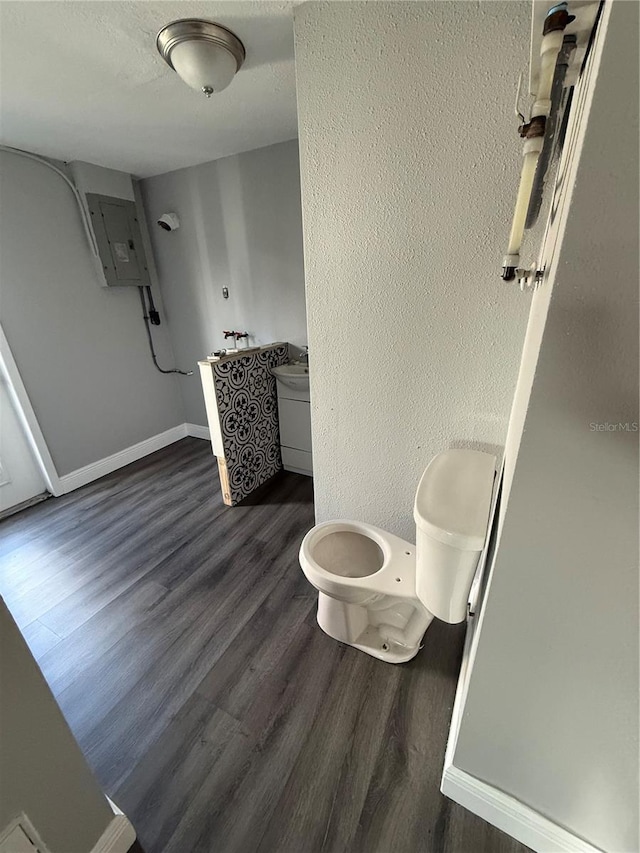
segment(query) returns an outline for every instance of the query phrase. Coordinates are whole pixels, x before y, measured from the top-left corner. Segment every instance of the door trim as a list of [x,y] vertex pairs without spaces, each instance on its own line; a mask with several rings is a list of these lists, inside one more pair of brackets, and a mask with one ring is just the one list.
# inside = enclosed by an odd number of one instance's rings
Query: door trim
[[64,494],[64,489],[40,427],[3,329],[0,324],[0,370],[7,382],[8,391],[14,405],[17,415],[44,479],[48,489],[55,497]]
[[92,849],[90,853],[127,853],[136,840],[136,833],[134,828],[126,816],[108,796],[107,799],[113,811],[114,815],[112,819],[98,841]]

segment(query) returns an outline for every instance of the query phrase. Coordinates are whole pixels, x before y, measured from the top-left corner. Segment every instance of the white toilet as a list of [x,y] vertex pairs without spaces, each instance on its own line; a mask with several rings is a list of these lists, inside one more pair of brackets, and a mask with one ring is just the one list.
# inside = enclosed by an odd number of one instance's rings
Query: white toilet
[[351,521],[332,521],[317,525],[308,532],[301,545],[299,557],[304,574],[319,593],[317,619],[321,628],[332,637],[385,661],[396,663],[408,661],[417,654],[424,634],[434,616],[450,623],[462,622],[466,617],[469,592],[486,538],[494,483],[496,457],[474,450],[450,449],[434,457],[424,472],[417,489],[414,510],[417,539],[416,545],[366,523]]

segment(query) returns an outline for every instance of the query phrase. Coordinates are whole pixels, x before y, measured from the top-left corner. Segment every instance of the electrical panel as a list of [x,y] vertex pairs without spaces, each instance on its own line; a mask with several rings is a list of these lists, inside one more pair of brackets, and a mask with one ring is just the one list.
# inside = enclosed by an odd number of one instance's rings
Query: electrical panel
[[136,205],[134,201],[92,193],[86,193],[86,200],[107,286],[146,286],[151,284],[137,214]]

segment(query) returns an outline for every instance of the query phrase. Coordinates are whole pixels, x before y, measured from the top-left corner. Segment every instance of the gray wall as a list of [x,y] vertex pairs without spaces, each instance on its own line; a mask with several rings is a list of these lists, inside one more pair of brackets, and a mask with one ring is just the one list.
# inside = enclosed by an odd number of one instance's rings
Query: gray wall
[[413,540],[412,504],[420,475],[434,454],[452,445],[498,450],[503,445],[525,327],[528,300],[498,278],[519,176],[521,150],[511,113],[518,70],[526,68],[529,44],[530,2],[374,3],[305,3],[294,9],[308,321],[309,331],[316,515],[319,521],[341,516],[367,521]]
[[0,768],[0,831],[22,812],[26,813],[51,853],[89,853],[114,816],[113,812],[92,774],[31,654],[6,607],[0,598]]
[[[141,183],[159,277],[177,359],[190,367],[215,349],[233,344],[222,337],[222,329],[249,330],[251,345],[285,340],[299,346],[306,344],[306,326],[299,167],[297,139],[152,178]],[[179,378],[188,423],[207,424],[200,382],[196,378]],[[182,226],[176,232],[166,233],[153,224],[164,212],[177,212]],[[229,287],[229,300],[222,299],[222,287]]]
[[[44,165],[0,151],[0,320],[60,476],[121,450],[184,421],[176,380],[157,373],[150,359],[137,289],[116,288],[109,290],[99,286],[73,197],[63,180]],[[154,331],[159,356],[165,367],[174,360],[164,327]]]
[[[604,851],[638,851],[638,433],[597,426],[638,421],[638,3],[614,2],[562,240],[553,261],[555,283],[536,294],[520,380],[531,388],[518,395],[512,424],[520,444],[516,459],[509,459],[511,488],[485,607],[476,656],[453,764],[502,790]],[[543,328],[540,347],[535,328]]]

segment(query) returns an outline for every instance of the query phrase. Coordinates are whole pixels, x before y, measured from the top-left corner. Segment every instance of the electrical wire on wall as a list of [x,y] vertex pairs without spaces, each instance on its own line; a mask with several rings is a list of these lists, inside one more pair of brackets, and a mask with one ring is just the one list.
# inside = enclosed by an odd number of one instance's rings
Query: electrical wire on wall
[[46,159],[30,152],[17,148],[0,144],[0,150],[34,161],[49,168],[61,177],[71,190],[78,208],[90,251],[94,259],[99,261],[99,252],[88,214],[79,192],[76,186],[64,172],[53,163]]
[[[154,365],[159,372],[163,374],[177,374],[185,376],[189,376],[193,375],[193,371],[185,371],[178,369],[164,369],[159,366],[155,352],[151,330],[151,325],[159,326],[161,322],[159,313],[155,307],[151,287],[147,286],[140,286],[138,287],[148,341],[151,354]],[[146,291],[149,305],[147,310],[147,301],[145,298],[145,289]]]

